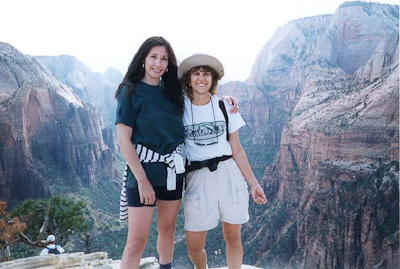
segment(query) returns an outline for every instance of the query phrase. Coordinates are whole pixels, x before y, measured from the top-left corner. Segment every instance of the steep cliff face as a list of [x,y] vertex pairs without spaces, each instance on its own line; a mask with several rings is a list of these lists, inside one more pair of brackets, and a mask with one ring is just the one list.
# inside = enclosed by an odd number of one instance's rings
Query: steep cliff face
[[113,119],[116,107],[116,103],[114,98],[114,94],[118,85],[122,80],[122,75],[118,70],[110,68],[102,74],[93,72],[73,56],[62,55],[60,56],[40,56],[36,57],[41,61],[54,76],[58,80],[72,88],[79,98],[89,104],[92,104],[98,111],[104,120],[104,124],[107,126],[113,127],[114,124]]
[[264,47],[258,56],[248,80],[244,83],[231,82],[223,85],[220,90],[223,94],[228,93],[238,97],[240,101],[241,113],[248,124],[241,133],[242,142],[248,153],[248,157],[257,176],[261,177],[266,167],[271,164],[277,153],[281,140],[282,129],[298,99],[305,82],[304,67],[315,52],[331,21],[333,15],[327,15],[302,19],[291,22],[278,30]]
[[105,143],[102,135],[104,127],[102,122],[94,108],[81,100],[71,88],[57,80],[36,58],[23,55],[11,46],[5,43],[0,43],[0,140],[1,164],[0,177],[1,195],[0,199],[8,201],[12,199],[17,200],[33,197],[44,197],[50,195],[49,186],[54,185],[84,186],[93,187],[101,180],[105,178],[113,178],[115,174],[112,151]]
[[[358,2],[346,2],[331,16],[307,18],[291,22],[277,31],[259,55],[249,80],[242,85],[232,83],[224,85],[223,92],[240,96],[242,114],[247,122],[258,117],[257,123],[271,124],[269,128],[280,131],[279,148],[274,163],[266,169],[262,182],[270,201],[269,207],[252,207],[252,221],[244,227],[245,257],[258,265],[284,268],[397,268],[399,264],[398,248],[399,228],[399,202],[398,181],[399,131],[398,6]],[[255,139],[263,126],[251,125],[243,132],[244,140],[249,133]],[[276,114],[269,111],[285,111],[283,118]],[[270,143],[275,137],[266,135],[264,139]],[[280,100],[272,105],[271,100]]]
[[[277,164],[269,169],[264,184],[275,186],[276,204],[285,202],[289,209],[288,218],[284,223],[288,226],[293,225],[296,229],[295,235],[297,246],[291,258],[291,264],[308,268],[321,266],[325,268],[370,268],[378,264],[385,264],[380,268],[394,268],[388,265],[398,262],[398,239],[398,190],[398,67],[391,72],[383,75],[380,81],[365,85],[356,79],[347,79],[355,82],[349,93],[345,86],[340,93],[318,101],[310,108],[303,110],[300,102],[293,112],[293,116],[284,129]],[[304,97],[318,89],[319,95],[325,90],[317,86],[308,88],[304,93]],[[287,235],[289,231],[281,230],[282,236]]]
[[114,123],[116,106],[116,102],[114,96],[116,90],[123,77],[119,71],[113,68],[110,68],[103,73],[95,73],[90,70],[81,62],[73,56],[62,55],[60,56],[40,56],[36,57],[54,76],[58,80],[70,87],[79,98],[87,104],[90,104],[99,114],[103,125],[105,126],[103,130],[103,138],[106,145],[112,150],[119,150],[115,140],[116,132]]

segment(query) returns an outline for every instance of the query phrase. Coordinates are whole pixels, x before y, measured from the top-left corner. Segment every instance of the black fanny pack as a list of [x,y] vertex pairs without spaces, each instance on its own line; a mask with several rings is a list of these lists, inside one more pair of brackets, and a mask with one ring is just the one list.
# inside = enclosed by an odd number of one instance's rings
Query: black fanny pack
[[219,162],[227,160],[233,157],[230,155],[223,155],[225,156],[217,157],[212,159],[201,161],[196,161],[190,162],[190,164],[185,166],[186,173],[188,173],[195,170],[200,169],[204,167],[208,167],[211,172],[215,171],[217,169],[218,165]]

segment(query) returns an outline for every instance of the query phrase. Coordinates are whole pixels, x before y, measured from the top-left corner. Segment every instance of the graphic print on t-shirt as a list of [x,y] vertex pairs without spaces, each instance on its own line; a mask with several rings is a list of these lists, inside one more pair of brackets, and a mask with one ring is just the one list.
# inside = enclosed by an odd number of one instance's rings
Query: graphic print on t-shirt
[[225,128],[226,130],[226,125],[224,121],[217,121],[213,122],[203,122],[198,124],[190,125],[185,126],[185,138],[190,139],[188,140],[193,140],[195,144],[202,145],[210,145],[214,144],[218,142],[218,137],[224,134]]

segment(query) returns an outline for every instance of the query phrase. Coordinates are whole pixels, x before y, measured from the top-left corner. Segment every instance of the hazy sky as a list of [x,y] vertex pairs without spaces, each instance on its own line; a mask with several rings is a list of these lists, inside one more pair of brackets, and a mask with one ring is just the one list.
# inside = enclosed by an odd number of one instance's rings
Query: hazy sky
[[[237,80],[242,81],[247,79],[258,54],[278,28],[295,19],[324,14],[333,14],[344,0],[205,0],[198,1],[181,0],[0,0],[0,42],[7,42],[26,55],[56,55],[65,54],[74,56],[94,72],[103,72],[109,67],[115,67],[125,74],[127,67],[141,43],[150,36],[160,35],[167,39],[173,47],[179,62],[194,53],[203,52],[217,57],[225,67],[225,81]],[[399,0],[380,0],[372,2],[399,4]]]

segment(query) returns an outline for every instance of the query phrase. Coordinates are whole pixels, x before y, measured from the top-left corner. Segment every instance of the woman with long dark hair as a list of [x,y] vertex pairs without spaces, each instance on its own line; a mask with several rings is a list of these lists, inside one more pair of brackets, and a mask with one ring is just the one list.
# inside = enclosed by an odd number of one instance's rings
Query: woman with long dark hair
[[118,101],[116,120],[118,140],[127,164],[125,169],[124,186],[121,196],[121,206],[120,219],[128,219],[128,232],[127,241],[121,261],[121,268],[139,268],[139,263],[147,242],[151,222],[155,206],[157,206],[157,223],[158,233],[157,248],[159,255],[160,268],[172,268],[172,262],[174,247],[174,236],[177,216],[182,195],[184,164],[183,159],[184,151],[183,144],[184,140],[182,119],[183,107],[183,100],[182,93],[177,76],[177,63],[175,55],[170,43],[163,38],[155,36],[147,39],[141,46],[135,55],[122,82],[119,86],[115,95]]

